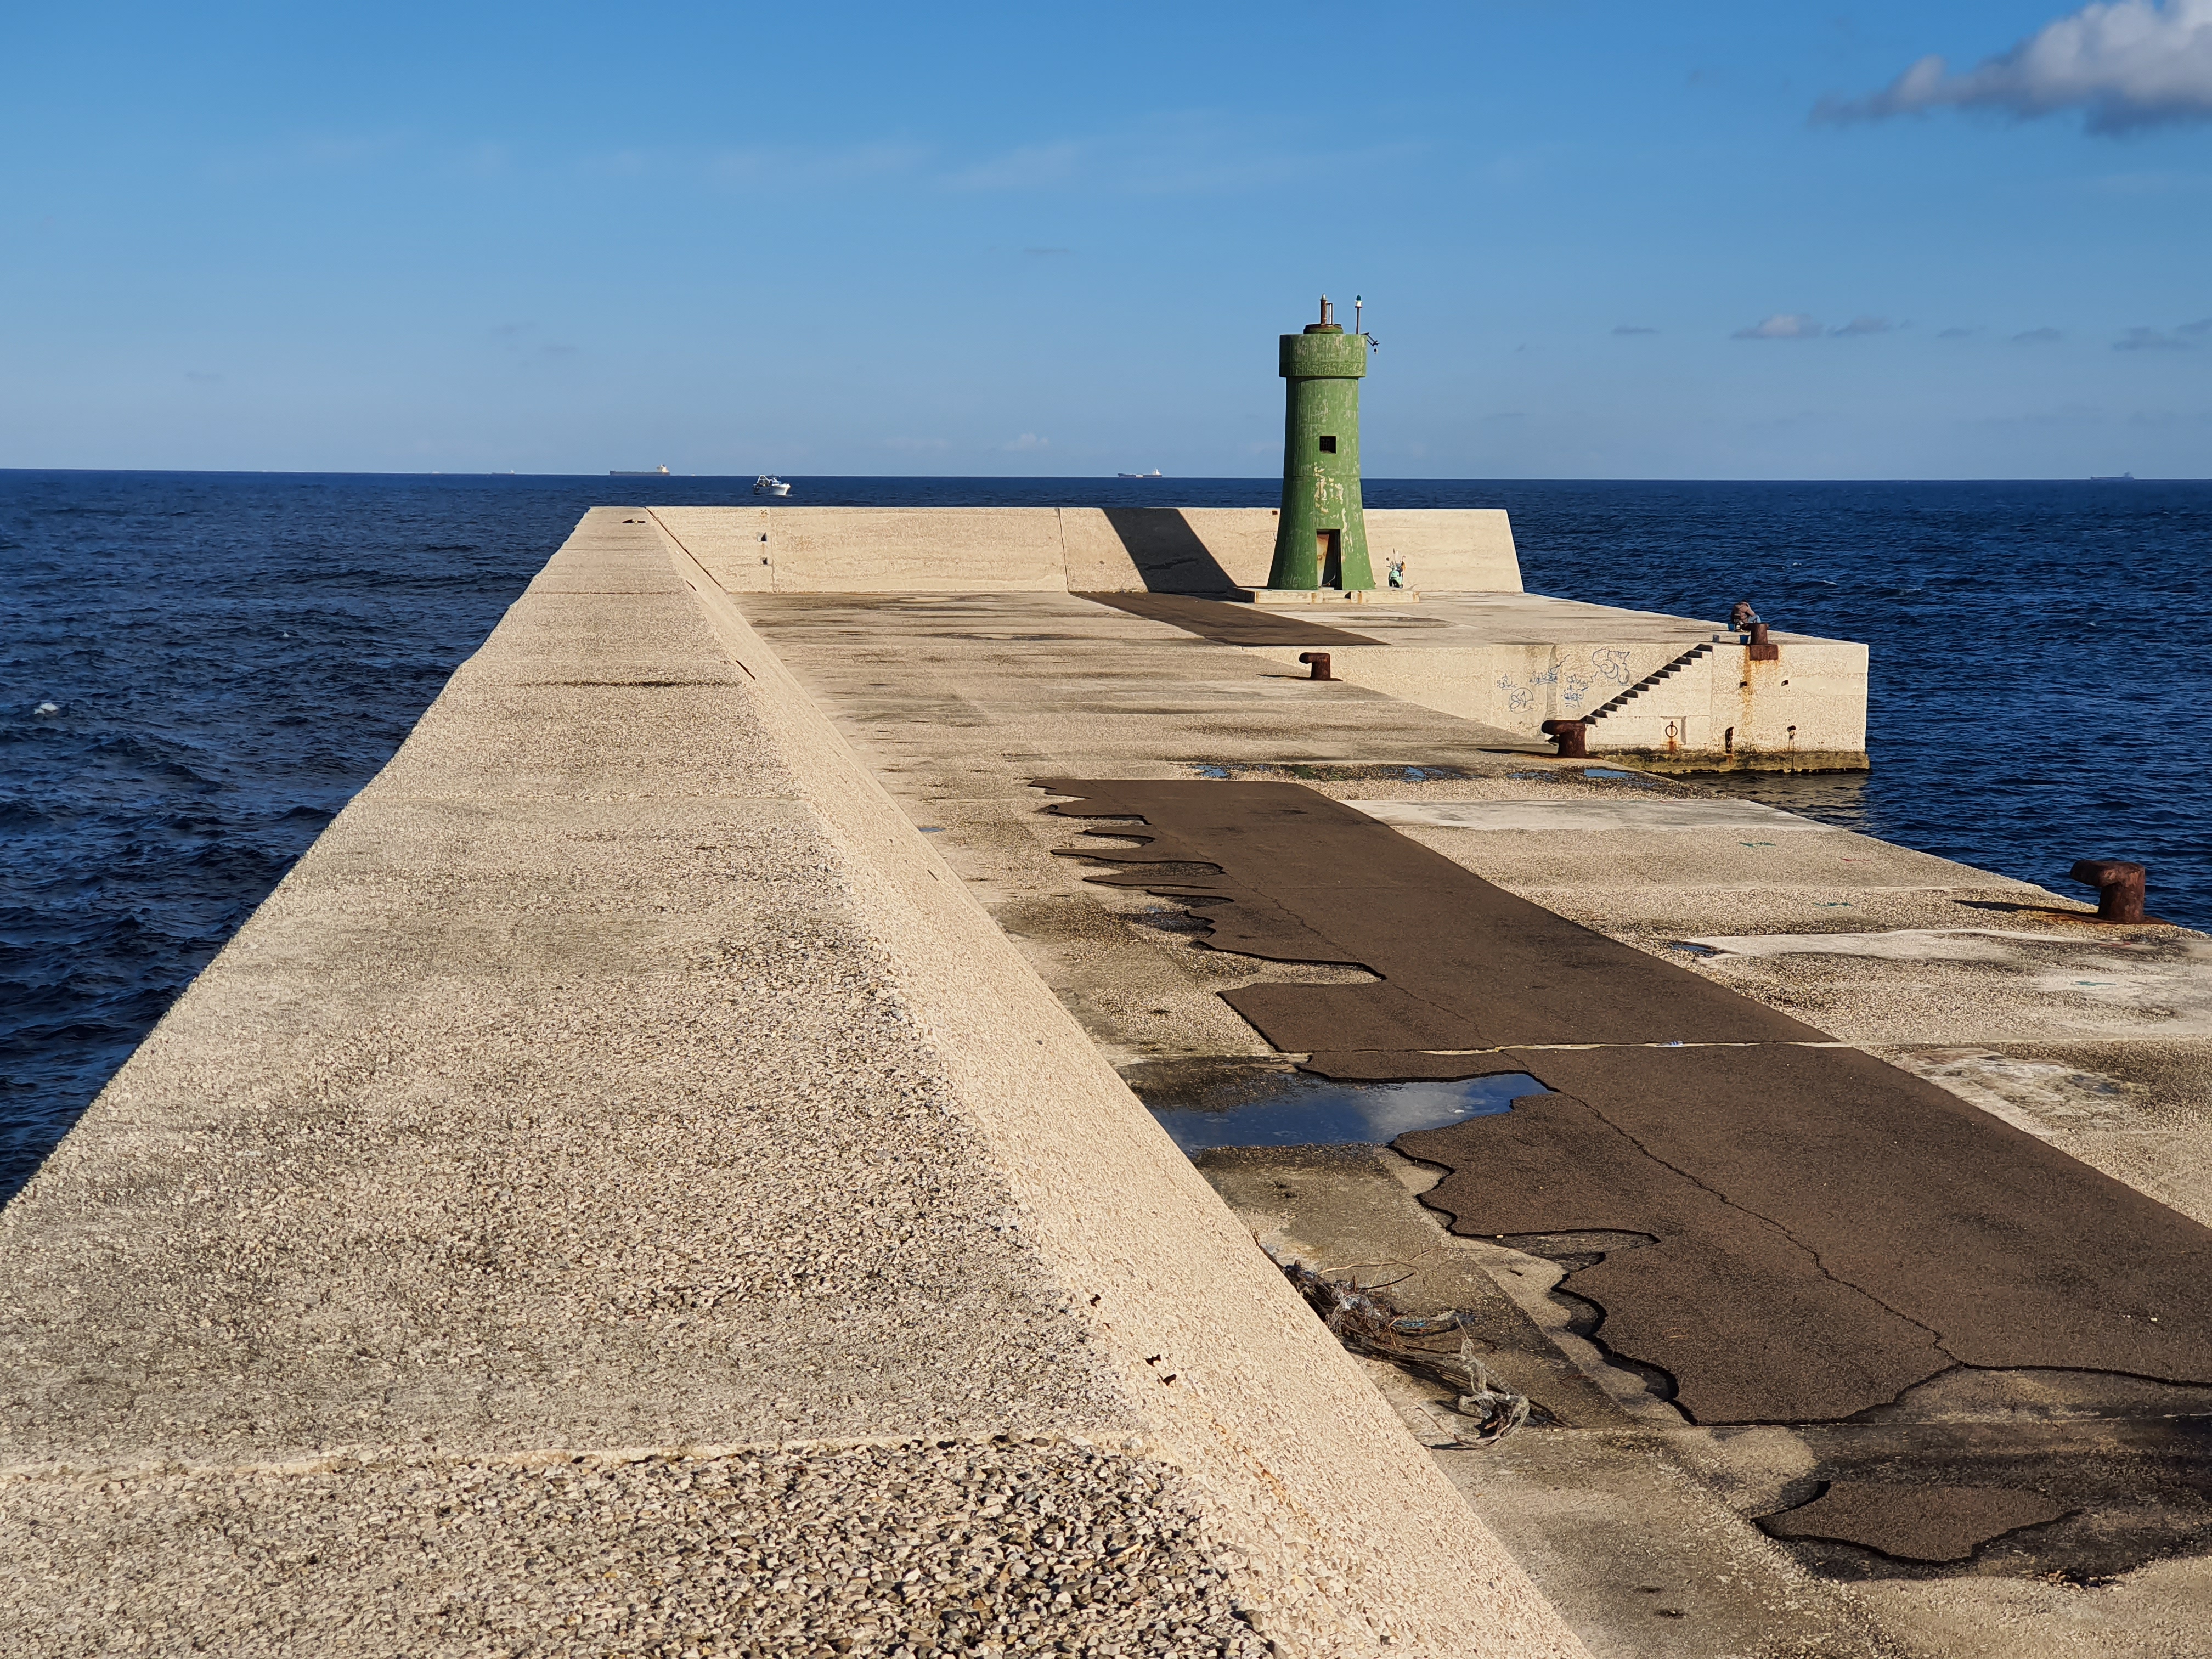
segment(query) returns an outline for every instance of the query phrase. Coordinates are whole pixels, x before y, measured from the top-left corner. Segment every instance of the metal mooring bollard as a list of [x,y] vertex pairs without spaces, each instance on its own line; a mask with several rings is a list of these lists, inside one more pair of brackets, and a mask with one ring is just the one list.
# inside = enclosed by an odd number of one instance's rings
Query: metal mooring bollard
[[1324,652],[1308,652],[1300,653],[1298,659],[1299,663],[1310,665],[1311,670],[1310,678],[1317,681],[1328,681],[1333,679],[1330,653]]
[[2143,921],[2147,867],[2138,863],[2108,860],[2085,860],[2075,862],[2069,872],[2070,879],[2096,887],[2100,890],[2099,919],[2110,921],[2136,924]]
[[1547,720],[1540,726],[1541,732],[1555,742],[1558,757],[1564,758],[1586,758],[1588,725],[1581,720]]

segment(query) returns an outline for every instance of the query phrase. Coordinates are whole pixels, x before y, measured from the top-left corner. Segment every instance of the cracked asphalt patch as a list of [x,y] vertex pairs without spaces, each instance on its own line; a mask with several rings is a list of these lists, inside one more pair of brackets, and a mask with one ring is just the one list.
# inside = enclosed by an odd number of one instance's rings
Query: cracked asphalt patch
[[1400,1151],[1452,1172],[1424,1198],[1464,1235],[1487,1237],[1602,1228],[1655,1232],[1662,1242],[1569,1274],[1568,1289],[1605,1307],[1607,1346],[1676,1377],[1680,1406],[1699,1422],[1808,1422],[1848,1417],[1954,1364],[2118,1372],[2178,1382],[2212,1381],[2212,1231],[1931,1085],[1854,1049],[1766,1047],[1501,1053],[1498,1069],[1531,1073],[1559,1093],[1516,1103],[1511,1113],[1399,1138]]
[[1097,845],[1062,849],[1063,855],[1153,868],[1091,877],[1093,883],[1212,902],[1202,914],[1212,947],[1269,960],[1361,964],[1383,982],[1356,985],[1269,984],[1224,993],[1224,1000],[1283,1052],[1492,1048],[1512,1043],[1808,1041],[1823,1034],[1694,974],[1611,939],[1509,893],[1370,817],[1298,783],[1045,779],[1036,787],[1073,798],[1048,810],[1070,818],[1143,818],[1144,826],[1084,832],[1106,839],[1143,839],[1136,848]]
[[[1049,780],[1058,816],[1120,820],[1060,854],[1125,867],[1091,879],[1192,904],[1212,948],[1270,961],[1364,968],[1378,977],[1364,984],[1261,983],[1222,997],[1304,1069],[1337,1079],[1382,1081],[1527,1072],[1557,1092],[1516,1101],[1510,1113],[1399,1137],[1398,1151],[1449,1172],[1424,1198],[1460,1235],[1507,1243],[1576,1233],[1652,1238],[1570,1261],[1561,1291],[1598,1310],[1595,1339],[1617,1358],[1671,1380],[1674,1406],[1698,1425],[1819,1425],[1879,1412],[1921,1384],[1966,1370],[2132,1376],[2178,1384],[2212,1382],[2212,1231],[1947,1091],[1733,992],[1521,900],[1356,811],[1293,783]],[[1921,1460],[1911,1481],[1844,1480],[1767,1523],[1770,1535],[1858,1546],[1907,1563],[1960,1561],[1992,1540],[2063,1513],[2028,1486],[1948,1479],[1941,1456]]]

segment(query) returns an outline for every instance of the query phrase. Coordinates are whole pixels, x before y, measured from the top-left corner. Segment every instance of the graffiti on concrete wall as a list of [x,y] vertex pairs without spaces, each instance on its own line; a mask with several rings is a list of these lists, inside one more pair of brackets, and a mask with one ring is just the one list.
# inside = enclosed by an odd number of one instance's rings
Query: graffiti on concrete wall
[[1589,671],[1555,662],[1544,670],[1520,679],[1507,674],[1495,680],[1495,688],[1504,694],[1507,709],[1516,713],[1533,709],[1541,694],[1556,687],[1559,705],[1571,714],[1581,712],[1594,685],[1601,683],[1625,686],[1632,681],[1629,651],[1606,647],[1591,651]]

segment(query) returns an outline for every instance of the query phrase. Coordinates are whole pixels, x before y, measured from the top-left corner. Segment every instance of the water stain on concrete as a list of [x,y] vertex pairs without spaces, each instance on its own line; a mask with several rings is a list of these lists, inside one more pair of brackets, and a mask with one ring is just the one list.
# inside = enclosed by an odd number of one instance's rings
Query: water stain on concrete
[[1199,1071],[1185,1064],[1169,1070],[1141,1066],[1125,1069],[1123,1076],[1179,1146],[1190,1154],[1212,1148],[1344,1145],[1384,1146],[1405,1132],[1444,1127],[1476,1117],[1504,1113],[1517,1097],[1545,1092],[1537,1080],[1522,1073],[1446,1082],[1340,1083],[1282,1066],[1218,1066]]

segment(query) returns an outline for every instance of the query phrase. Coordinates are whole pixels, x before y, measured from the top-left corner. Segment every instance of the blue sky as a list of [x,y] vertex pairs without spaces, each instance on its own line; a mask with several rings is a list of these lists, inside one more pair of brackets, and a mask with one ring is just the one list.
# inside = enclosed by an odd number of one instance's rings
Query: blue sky
[[1365,392],[1365,465],[1372,477],[1711,477],[2212,476],[2212,0],[1846,4],[1814,12],[1772,3],[1044,6],[119,5],[89,3],[10,14],[0,144],[0,466],[584,472],[665,463],[679,472],[1267,475],[1280,461],[1274,336],[1309,320],[1316,295],[1365,295],[1380,347]]

